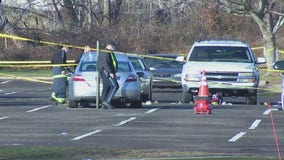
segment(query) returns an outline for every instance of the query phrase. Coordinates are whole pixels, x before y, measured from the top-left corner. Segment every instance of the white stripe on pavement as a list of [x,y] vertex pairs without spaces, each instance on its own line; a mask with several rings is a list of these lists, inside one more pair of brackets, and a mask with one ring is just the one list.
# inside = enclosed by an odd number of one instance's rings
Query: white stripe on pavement
[[3,94],[5,95],[11,95],[17,93],[15,92],[10,92],[8,93]]
[[150,110],[149,109],[146,113],[145,111],[145,114],[148,114],[156,111],[160,109],[159,108],[155,108]]
[[31,110],[25,111],[28,112],[33,112],[43,109],[50,107],[49,105],[47,106],[45,106],[37,108]]
[[269,115],[271,111],[278,111],[278,109],[268,109],[262,114],[265,115]]
[[114,126],[118,127],[116,126],[121,126],[131,121],[136,119],[136,117],[132,117],[132,118],[127,119],[129,120],[122,121],[119,123],[115,125]]
[[98,130],[88,133],[85,134],[74,138],[73,137],[72,141],[80,140],[81,139],[92,135],[98,133],[102,131],[103,130]]
[[4,84],[9,82],[11,80],[9,80],[1,82],[1,84]]
[[0,117],[0,121],[1,120],[9,118],[10,117]]
[[231,142],[235,142],[236,141],[246,134],[246,132],[241,132],[239,133],[227,141]]
[[256,120],[255,120],[249,128],[249,129],[253,129],[257,128],[257,127],[261,121],[262,120],[258,119]]

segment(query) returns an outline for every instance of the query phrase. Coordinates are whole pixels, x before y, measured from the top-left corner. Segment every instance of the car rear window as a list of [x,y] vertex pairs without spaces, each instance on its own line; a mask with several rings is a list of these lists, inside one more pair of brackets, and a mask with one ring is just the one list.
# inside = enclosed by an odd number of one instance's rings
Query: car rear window
[[189,58],[189,61],[193,61],[210,62],[234,62],[247,63],[251,63],[252,61],[252,57],[250,56],[248,48],[244,47],[221,46],[220,46],[195,46]]
[[[83,72],[86,71],[96,71],[96,61],[91,61],[93,62],[85,62],[81,63],[81,65],[79,71]],[[130,69],[129,62],[118,62],[118,71],[126,72],[130,72],[131,71]]]
[[78,70],[83,71],[96,71],[96,62],[94,61],[90,62],[85,62],[81,63],[80,69]]

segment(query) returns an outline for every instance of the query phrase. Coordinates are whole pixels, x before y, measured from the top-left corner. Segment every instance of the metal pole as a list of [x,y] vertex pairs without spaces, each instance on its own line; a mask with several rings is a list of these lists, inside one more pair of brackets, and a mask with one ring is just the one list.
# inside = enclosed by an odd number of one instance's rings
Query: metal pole
[[153,4],[152,0],[150,0],[150,8],[149,6],[150,10],[150,30],[152,30],[152,15],[153,17],[152,12],[152,2]]
[[[97,93],[96,98],[96,109],[99,109],[100,101],[100,73],[97,71],[96,70],[97,74],[96,81],[97,79],[96,83],[97,82],[96,84],[97,88],[96,93]],[[98,40],[96,45],[97,51],[97,60],[98,62],[98,57],[100,53],[98,52],[100,52],[99,49],[99,42]]]

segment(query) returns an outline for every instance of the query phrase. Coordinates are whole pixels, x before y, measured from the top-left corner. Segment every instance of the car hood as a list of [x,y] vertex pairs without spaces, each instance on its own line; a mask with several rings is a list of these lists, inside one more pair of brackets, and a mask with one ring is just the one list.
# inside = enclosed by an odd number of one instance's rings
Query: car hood
[[180,68],[173,68],[159,67],[155,67],[156,70],[151,71],[155,74],[157,74],[161,73],[162,75],[162,73],[173,74],[181,73],[182,72],[182,68],[178,69]]

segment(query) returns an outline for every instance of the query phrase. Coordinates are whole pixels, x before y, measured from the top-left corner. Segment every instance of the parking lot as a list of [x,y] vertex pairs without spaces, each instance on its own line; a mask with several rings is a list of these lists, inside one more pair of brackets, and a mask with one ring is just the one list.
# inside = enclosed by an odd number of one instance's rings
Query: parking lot
[[[106,148],[111,149],[167,151],[169,157],[176,152],[181,153],[184,157],[213,155],[222,156],[256,156],[270,156],[277,157],[277,143],[279,143],[279,149],[283,148],[284,142],[284,138],[283,111],[279,111],[275,108],[270,109],[266,106],[262,105],[264,101],[278,102],[279,96],[270,96],[260,97],[261,105],[247,105],[243,104],[236,99],[227,99],[233,105],[227,105],[213,106],[212,114],[206,115],[194,114],[193,111],[194,104],[178,104],[180,96],[180,92],[155,92],[152,99],[157,102],[150,105],[143,105],[143,107],[138,109],[125,107],[113,109],[97,109],[93,107],[71,109],[64,105],[55,106],[49,100],[51,85],[47,84],[16,80],[8,80],[2,79],[0,82],[0,131],[0,146],[20,146],[83,147]],[[271,116],[271,112],[275,125],[276,131],[274,134]],[[277,133],[277,142],[275,139],[275,133]]]

